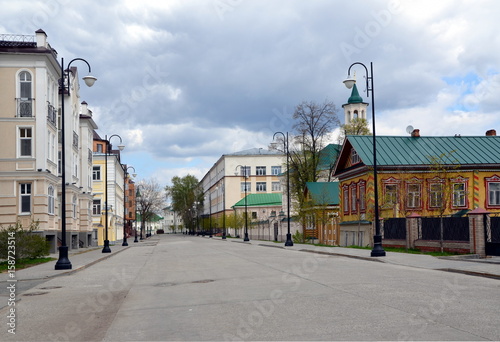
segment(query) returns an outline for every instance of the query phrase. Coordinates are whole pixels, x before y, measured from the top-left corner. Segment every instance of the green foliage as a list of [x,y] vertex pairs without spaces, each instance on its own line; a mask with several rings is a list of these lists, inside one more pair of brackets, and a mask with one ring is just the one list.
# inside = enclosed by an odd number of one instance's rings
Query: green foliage
[[[0,259],[7,259],[15,249],[15,256],[16,260],[25,259],[33,259],[48,255],[50,247],[49,244],[44,237],[34,233],[38,227],[38,223],[36,222],[32,223],[28,228],[24,229],[18,221],[15,226],[10,226],[6,229],[0,231]],[[12,248],[13,245],[16,248]]]
[[296,231],[292,236],[293,242],[296,243],[304,243],[304,234],[298,231]]
[[[174,176],[171,181],[172,185],[165,188],[167,195],[172,199],[172,209],[182,216],[184,224],[190,229],[196,228],[196,218],[198,217],[203,205],[203,192],[199,185],[198,179],[194,176],[189,174],[183,177]],[[201,220],[200,222],[199,221],[201,227]]]

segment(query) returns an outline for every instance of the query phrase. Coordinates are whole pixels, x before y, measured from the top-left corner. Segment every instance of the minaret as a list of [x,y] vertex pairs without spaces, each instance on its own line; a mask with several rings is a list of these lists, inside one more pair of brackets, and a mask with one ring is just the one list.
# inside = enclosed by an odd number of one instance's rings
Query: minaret
[[353,118],[362,118],[366,120],[366,110],[368,103],[363,102],[363,100],[359,94],[355,83],[352,88],[351,96],[349,98],[347,103],[343,105],[345,118],[345,124],[350,124]]

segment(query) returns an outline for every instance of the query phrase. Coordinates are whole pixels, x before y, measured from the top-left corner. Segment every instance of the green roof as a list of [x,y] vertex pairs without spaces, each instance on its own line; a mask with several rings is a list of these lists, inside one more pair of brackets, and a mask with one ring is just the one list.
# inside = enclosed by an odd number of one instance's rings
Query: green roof
[[[500,164],[500,137],[494,136],[472,136],[440,137],[436,136],[432,137],[388,136],[376,136],[377,152],[377,165],[383,166],[404,165],[431,165],[430,157],[439,157],[442,153],[449,157],[443,161],[447,165],[453,165]],[[373,136],[348,136],[346,142],[350,143],[357,153],[365,165],[373,165]]]
[[363,100],[359,94],[356,84],[354,84],[352,90],[351,95],[348,100],[348,104],[357,103],[363,103]]
[[[263,193],[261,194],[248,194],[246,197],[247,202],[247,206],[282,206],[282,193]],[[235,207],[245,207],[245,197],[232,206]]]
[[320,151],[319,155],[318,170],[329,170],[331,165],[334,165],[337,158],[340,153],[341,147],[341,145],[335,144],[329,144],[324,148]]
[[306,185],[314,204],[319,205],[339,205],[339,182],[307,182]]

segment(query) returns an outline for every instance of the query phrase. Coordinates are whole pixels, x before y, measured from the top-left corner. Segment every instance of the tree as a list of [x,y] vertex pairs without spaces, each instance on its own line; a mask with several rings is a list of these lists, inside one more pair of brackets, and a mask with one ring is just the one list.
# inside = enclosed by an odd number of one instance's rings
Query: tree
[[172,185],[165,188],[168,197],[170,197],[172,201],[172,207],[174,211],[181,215],[185,225],[187,226],[190,232],[195,232],[196,219],[203,204],[203,192],[199,185],[198,179],[194,176],[189,174],[183,177],[174,176],[171,181]]
[[341,130],[340,129],[339,141],[343,143],[343,141],[347,135],[372,135],[368,125],[368,121],[364,118],[361,118],[357,117],[352,119],[350,123],[346,124],[340,126]]
[[451,200],[453,192],[453,185],[451,181],[453,177],[452,172],[460,167],[460,166],[457,160],[453,158],[453,153],[457,152],[453,150],[453,151],[442,153],[436,156],[428,156],[430,163],[430,170],[432,177],[430,187],[430,202],[432,206],[438,209],[440,224],[440,251],[444,252],[444,224],[443,220],[444,214],[448,207],[451,208]]
[[290,157],[290,168],[291,192],[297,200],[299,204],[299,208],[302,208],[304,201],[304,190],[307,182],[316,182],[320,173],[318,167],[320,159],[320,152],[325,147],[330,135],[334,128],[339,126],[340,122],[338,118],[336,107],[333,102],[324,101],[321,105],[311,101],[300,103],[296,108],[292,118],[297,121],[293,127],[295,135],[293,139],[294,147],[289,147]]
[[141,236],[144,229],[144,222],[151,221],[155,214],[161,212],[161,209],[164,207],[165,199],[162,189],[162,187],[158,184],[156,180],[153,179],[149,180],[144,180],[138,183],[137,190],[141,196],[136,197],[137,201],[137,209],[141,216]]

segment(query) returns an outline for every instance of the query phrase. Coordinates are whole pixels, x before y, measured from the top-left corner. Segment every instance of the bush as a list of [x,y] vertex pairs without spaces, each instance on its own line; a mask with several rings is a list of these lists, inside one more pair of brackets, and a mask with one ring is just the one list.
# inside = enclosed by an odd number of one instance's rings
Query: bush
[[162,229],[157,229],[156,234],[164,234],[164,230]]
[[[9,246],[14,246],[15,246],[15,255],[16,260],[23,259],[33,259],[49,255],[49,251],[50,247],[49,244],[44,237],[34,233],[38,227],[38,223],[36,222],[32,223],[28,228],[24,229],[18,221],[15,226],[10,226],[6,229],[0,230],[0,259],[8,259],[9,254]],[[14,249],[11,247],[10,251],[13,251]],[[15,241],[15,243],[9,242],[10,241]]]
[[295,234],[293,234],[292,238],[294,243],[304,243],[304,235],[298,231],[296,231]]

